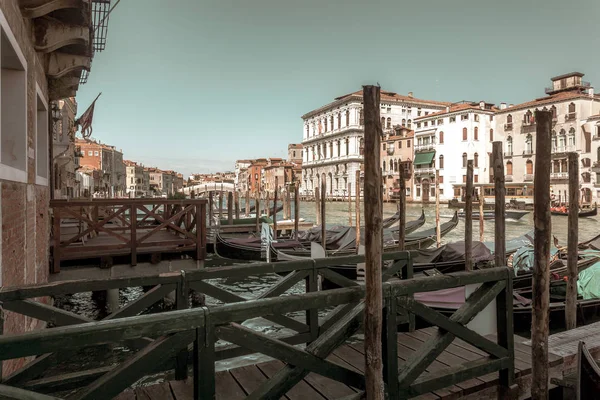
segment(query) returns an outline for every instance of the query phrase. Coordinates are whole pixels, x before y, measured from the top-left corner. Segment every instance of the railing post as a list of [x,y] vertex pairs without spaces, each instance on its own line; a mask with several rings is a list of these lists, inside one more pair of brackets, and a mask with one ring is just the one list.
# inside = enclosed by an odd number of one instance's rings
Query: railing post
[[[1,337],[4,333],[4,312],[2,307],[0,305],[0,335]],[[0,361],[0,384],[3,380],[3,361]]]
[[512,387],[514,384],[514,343],[513,320],[513,279],[511,270],[507,268],[506,286],[498,295],[496,301],[497,331],[498,345],[508,350],[508,354],[510,358],[510,362],[508,367],[500,371],[500,394],[499,398],[511,398]]
[[387,293],[384,294],[385,310],[383,324],[382,352],[383,354],[383,375],[387,388],[387,394],[389,399],[397,399],[399,395],[398,364],[398,358],[397,351],[398,347],[397,340],[397,325],[396,321],[397,313],[397,303],[396,298],[392,297],[391,292],[388,287]]
[[52,273],[60,273],[60,253],[61,231],[61,225],[60,206],[56,206],[53,208],[54,226],[54,235],[53,258],[53,262]]
[[196,260],[204,260],[206,255],[206,203],[196,204],[196,219],[195,223],[196,235]]
[[131,266],[137,266],[137,205],[133,204],[130,207],[130,223],[131,229],[130,233],[131,259]]
[[206,400],[215,399],[215,353],[214,344],[215,340],[214,327],[210,322],[208,309],[204,306],[205,312],[204,326],[196,329],[196,336],[194,342],[193,370],[194,376],[193,375],[194,400]]
[[[310,342],[306,344],[308,344],[313,341],[316,340],[319,334],[318,313],[318,309],[307,309],[306,312],[306,323],[309,327],[310,338]],[[309,275],[306,279],[306,293],[317,292],[318,290],[318,276],[317,261],[312,259],[313,266],[313,270],[309,272]]]
[[[181,271],[180,279],[177,285],[176,294],[176,306],[177,310],[189,309],[189,282],[186,280],[185,271]],[[187,379],[188,373],[187,365],[188,353],[187,347],[179,352],[176,358],[175,377],[176,380],[183,380]]]

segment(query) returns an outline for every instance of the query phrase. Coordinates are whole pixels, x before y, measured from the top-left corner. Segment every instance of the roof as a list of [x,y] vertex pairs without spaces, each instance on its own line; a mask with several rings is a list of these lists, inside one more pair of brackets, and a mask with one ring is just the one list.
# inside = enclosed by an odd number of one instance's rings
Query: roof
[[[561,92],[541,98],[530,101],[512,106],[502,110],[496,111],[499,113],[504,113],[526,108],[538,106],[582,98],[587,99],[592,99],[589,94],[578,92],[580,91],[564,91],[566,92]],[[600,99],[597,95],[592,98],[595,100],[600,101]]]
[[301,144],[289,144],[288,147],[288,149],[303,149],[303,145]]
[[483,112],[497,112],[499,109],[493,105],[491,109],[480,109],[480,102],[475,102],[471,103],[466,103],[454,104],[450,106],[448,110],[444,110],[415,118],[414,121],[420,120],[452,113],[471,110]]
[[585,74],[578,72],[572,72],[570,73],[569,73],[557,76],[551,78],[551,81],[555,82],[553,81],[559,80],[565,78],[574,76],[583,77]]
[[386,139],[382,139],[382,143],[400,140],[404,139],[413,138],[415,133],[414,134],[414,130],[411,130],[407,132],[405,136],[397,135],[391,135]]
[[[451,104],[452,103],[430,100],[419,99],[409,95],[402,95],[392,92],[381,90],[380,93],[380,102],[404,102],[443,107]],[[311,111],[303,115],[302,118],[305,119],[335,106],[351,100],[362,101],[363,91],[361,90],[335,98],[334,101],[319,108]]]

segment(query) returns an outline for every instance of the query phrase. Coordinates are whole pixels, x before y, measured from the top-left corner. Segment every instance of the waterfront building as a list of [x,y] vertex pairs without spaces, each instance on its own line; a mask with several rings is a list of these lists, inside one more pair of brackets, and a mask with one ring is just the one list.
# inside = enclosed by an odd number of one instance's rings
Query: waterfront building
[[383,182],[383,197],[385,201],[396,201],[400,190],[399,181],[399,169],[404,168],[404,173],[406,192],[406,199],[412,202],[412,185],[413,187],[412,167],[414,140],[414,131],[400,125],[395,125],[393,133],[388,131],[381,140],[381,152],[380,156]]
[[79,162],[81,166],[85,166],[100,172],[102,176],[99,182],[98,191],[95,195],[102,197],[117,197],[125,195],[126,183],[126,176],[125,165],[123,161],[123,153],[114,146],[104,144],[91,139],[76,139],[76,144],[81,150],[81,156]]
[[[236,190],[243,190],[243,191],[247,190],[247,182],[239,178],[243,171],[244,171],[243,175],[247,175],[247,170],[254,160],[245,159],[243,160],[236,160],[234,172],[235,174],[234,183]],[[245,188],[241,187],[244,186]]]
[[263,169],[268,163],[267,158],[262,158],[253,160],[247,170],[248,182],[248,188],[251,192],[256,193],[263,190],[263,184],[262,179],[263,173]]
[[68,199],[74,197],[78,182],[76,172],[79,166],[79,160],[81,156],[81,149],[75,143],[75,136],[76,128],[74,123],[77,112],[77,103],[74,97],[70,97],[51,102],[51,107],[55,112],[55,127],[52,138],[53,156],[52,171],[54,179],[53,182],[54,198],[59,199],[59,198]]
[[161,196],[163,193],[163,171],[157,168],[152,167],[144,169],[148,172],[149,180],[149,194],[153,196]]
[[[276,190],[281,191],[281,188],[284,188],[293,181],[293,168],[295,164],[283,161],[269,163],[263,170],[265,178],[264,183],[264,190],[268,192],[272,196]],[[274,182],[277,177],[277,186]]]
[[[303,155],[301,193],[305,195],[313,195],[315,188],[320,186],[320,182],[326,180],[326,195],[330,197],[342,197],[346,195],[347,183],[351,184],[351,195],[355,195],[356,171],[360,171],[363,160],[363,141],[364,133],[362,91],[338,97],[332,102],[309,112],[303,115]],[[425,100],[414,98],[412,92],[405,96],[393,92],[381,91],[381,119],[384,132],[393,134],[393,126],[400,125],[412,129],[415,118],[444,109],[449,103]]]
[[288,161],[295,164],[300,164],[301,166],[303,159],[303,145],[301,144],[289,144],[288,147]]
[[579,173],[581,202],[589,204],[600,201],[600,194],[598,190],[598,182],[593,162],[598,160],[598,121],[596,117],[600,112],[600,96],[596,95],[590,83],[582,80],[584,74],[576,72],[550,78],[553,85],[545,90],[546,96],[530,101],[507,107],[503,103],[496,115],[496,129],[504,134],[504,159],[507,188],[506,200],[523,198],[530,203],[533,199],[533,193],[536,138],[536,122],[534,116],[535,110],[549,110],[553,113],[552,128],[552,151],[551,194],[556,201],[568,201],[568,174],[567,154],[574,151],[580,154]]
[[435,180],[436,170],[439,170],[439,181],[440,201],[448,201],[454,198],[462,198],[466,181],[467,160],[473,160],[474,168],[474,185],[477,187],[491,182],[491,163],[492,141],[503,139],[494,128],[494,113],[496,109],[492,103],[481,102],[460,102],[447,106],[444,110],[424,116],[415,118],[414,150],[414,170],[413,197],[414,201],[431,202],[435,201]]
[[148,195],[149,187],[149,175],[145,173],[144,167],[136,162],[128,160],[125,160],[124,163],[126,167],[126,192],[129,197],[145,197]]
[[75,197],[80,198],[90,198],[92,193],[94,193],[95,189],[94,176],[94,171],[86,167],[82,167],[76,171],[76,177],[77,183]]

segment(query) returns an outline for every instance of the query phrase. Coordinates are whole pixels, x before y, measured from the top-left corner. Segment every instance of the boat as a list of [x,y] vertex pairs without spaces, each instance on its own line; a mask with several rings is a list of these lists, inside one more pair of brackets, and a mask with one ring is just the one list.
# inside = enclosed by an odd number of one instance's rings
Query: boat
[[[593,209],[585,210],[580,210],[578,216],[580,218],[596,216],[597,214],[597,204]],[[551,215],[562,216],[568,216],[568,209],[556,207],[552,207],[554,208],[551,208]]]
[[[423,209],[419,218],[415,220],[406,222],[405,225],[405,232],[410,233],[414,231],[424,225],[426,219],[425,216]],[[394,225],[399,223],[400,217],[400,212],[398,211],[391,217],[387,218],[383,220],[383,227],[384,229],[388,228],[392,228]]]
[[577,399],[596,399],[600,398],[600,368],[597,362],[590,353],[583,341],[580,341],[578,347],[577,383],[576,391],[577,395]]
[[[267,255],[260,237],[242,238],[223,238],[219,232],[216,233],[214,248],[217,255],[223,258],[241,260],[264,261]],[[269,248],[270,252],[271,260],[276,261],[277,257],[276,251],[285,249],[292,250],[296,248],[304,248],[301,243],[292,239],[287,239],[283,240],[272,240]]]
[[[529,214],[529,211],[515,210],[505,210],[505,219],[518,220],[527,214]],[[495,219],[495,211],[484,211],[484,220],[490,220]],[[472,211],[472,220],[478,220],[480,215],[478,211]],[[458,212],[458,216],[461,218],[466,218],[466,213],[463,209]]]
[[[220,221],[220,225],[255,225],[256,223],[256,217],[249,217],[245,218],[234,218],[232,222],[232,224],[230,224],[228,219],[221,219]],[[259,218],[259,223],[269,223],[269,224],[273,223],[272,219],[264,216],[263,216]]]

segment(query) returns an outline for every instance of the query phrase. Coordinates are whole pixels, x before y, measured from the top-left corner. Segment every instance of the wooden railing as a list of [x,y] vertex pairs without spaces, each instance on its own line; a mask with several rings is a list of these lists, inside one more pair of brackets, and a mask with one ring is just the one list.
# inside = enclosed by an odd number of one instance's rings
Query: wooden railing
[[205,255],[206,237],[206,200],[200,199],[172,200],[162,199],[97,199],[93,200],[51,200],[50,205],[53,212],[52,273],[59,273],[61,260],[127,255],[131,256],[131,265],[137,265],[137,255],[141,253],[182,252],[189,252],[197,259],[203,259]]
[[[55,328],[13,336],[0,336],[0,361],[42,354],[35,362],[7,378],[0,387],[0,396],[18,392],[30,396],[35,392],[80,388],[72,398],[81,399],[112,398],[144,376],[162,370],[175,368],[177,379],[187,377],[187,361],[191,358],[193,365],[194,398],[199,399],[213,398],[215,391],[215,361],[250,353],[261,353],[287,363],[286,367],[251,393],[248,399],[279,398],[311,371],[359,389],[364,389],[364,375],[324,359],[358,330],[364,309],[364,288],[332,271],[329,266],[363,262],[364,255],[334,259],[326,259],[227,267],[160,276],[63,283],[1,290],[0,299],[5,309],[54,322]],[[391,399],[411,397],[495,371],[501,371],[501,385],[511,386],[514,376],[512,317],[512,275],[508,269],[502,268],[412,279],[412,263],[408,252],[384,254],[390,265],[384,272],[383,294],[385,307],[384,370],[387,391]],[[56,294],[141,285],[156,285],[146,295],[99,322],[83,322],[79,316],[62,310],[50,309],[28,299]],[[78,348],[121,342],[133,347],[145,346],[121,364],[62,376],[33,380],[47,369],[35,364],[54,353],[66,361]],[[399,324],[413,324],[415,315],[442,329],[399,369],[397,353],[397,328]],[[414,300],[414,293],[458,287],[471,284],[481,285],[450,319]],[[209,279],[285,272],[289,273],[257,298],[248,300],[210,284]],[[452,341],[456,336],[491,355],[486,358],[421,378],[421,374]],[[134,316],[170,291],[177,290],[177,308],[187,308],[187,293],[191,288],[229,304],[166,312],[158,314]],[[498,344],[477,334],[465,326],[495,298],[497,307]],[[262,317],[294,332],[280,337],[269,336],[240,325],[247,319]],[[317,291],[318,274],[345,287],[340,289]],[[306,294],[280,296],[302,279],[306,281]],[[289,317],[289,313],[306,311],[305,323]],[[218,339],[233,344],[225,347],[214,347]],[[389,278],[400,272],[405,279],[388,282]],[[319,318],[318,310],[332,310]],[[307,342],[304,350],[292,345]],[[187,346],[193,343],[192,352]]]

